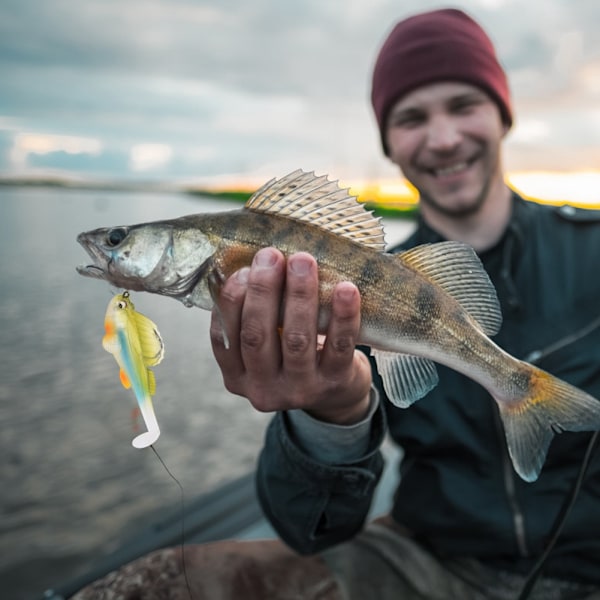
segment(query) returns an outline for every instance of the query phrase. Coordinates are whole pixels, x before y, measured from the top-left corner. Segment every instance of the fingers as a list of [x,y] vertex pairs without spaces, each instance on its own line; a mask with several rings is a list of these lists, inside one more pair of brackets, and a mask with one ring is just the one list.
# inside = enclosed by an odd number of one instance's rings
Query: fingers
[[249,274],[239,330],[240,353],[246,370],[250,377],[263,378],[270,380],[276,376],[281,364],[281,351],[278,331],[279,317],[285,281],[285,260],[282,254],[274,248],[267,248],[259,251],[255,256]]
[[245,370],[240,352],[239,333],[241,322],[241,311],[246,293],[250,268],[246,267],[239,270],[226,281],[221,291],[218,305],[213,310],[211,315],[210,334],[211,343],[214,355],[223,373],[227,387],[227,379],[236,380],[243,376]]
[[[211,328],[211,341],[215,357],[221,369],[225,385],[229,391],[247,397],[259,410],[267,410],[266,404],[272,396],[281,363],[281,353],[278,329],[280,309],[285,279],[285,259],[280,252],[272,248],[266,248],[257,253],[250,268],[242,269],[228,279],[221,290],[218,306],[212,313]],[[225,348],[223,328],[230,347]]]
[[[325,410],[324,415],[344,412],[344,405],[360,403],[368,393],[371,378],[369,364],[365,356],[355,350],[360,328],[360,295],[353,283],[339,283],[334,289],[326,340],[322,351],[317,346],[319,311],[319,275],[316,260],[307,253],[294,254],[286,261],[280,251],[267,247],[256,254],[251,267],[240,270],[225,282],[211,320],[211,339],[213,350],[228,390],[246,397],[259,410],[268,411],[331,406],[334,412]],[[230,348],[225,347],[223,329]]]
[[289,258],[287,265],[286,288],[283,321],[281,335],[281,343],[283,368],[291,382],[300,385],[306,378],[314,372],[317,360],[317,323],[319,307],[318,292],[318,272],[316,260],[308,253],[297,253]]
[[359,340],[361,316],[360,309],[360,294],[355,285],[350,282],[341,282],[336,285],[333,292],[331,314],[324,346],[321,354],[319,367],[324,386],[328,391],[326,400],[315,404],[309,411],[318,419],[341,424],[355,423],[362,419],[368,411],[370,403],[370,390],[372,379],[370,363],[365,354],[356,349]]
[[286,265],[283,254],[269,247],[257,253],[249,274],[239,330],[240,355],[245,371],[242,394],[249,398],[255,407],[261,410],[284,410],[301,406],[305,398],[311,395],[314,385],[317,356],[316,344],[318,305],[318,275],[316,261],[309,254],[301,253],[291,256]]
[[355,285],[350,282],[340,282],[335,288],[333,294],[331,316],[324,347],[320,361],[321,368],[325,376],[331,376],[343,370],[347,369],[353,358],[355,347],[358,342],[358,338],[360,327],[360,295]]

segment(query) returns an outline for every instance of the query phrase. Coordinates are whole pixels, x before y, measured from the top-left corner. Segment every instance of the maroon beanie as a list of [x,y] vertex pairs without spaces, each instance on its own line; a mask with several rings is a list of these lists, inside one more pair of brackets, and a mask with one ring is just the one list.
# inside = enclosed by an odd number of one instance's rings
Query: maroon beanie
[[482,28],[469,16],[457,9],[443,9],[412,16],[398,23],[385,41],[377,58],[373,73],[371,100],[379,127],[384,151],[388,155],[385,139],[386,120],[391,108],[402,96],[420,86],[439,81],[462,81],[483,89],[497,103],[504,123],[511,127],[512,123],[510,96],[506,75],[498,61],[492,42]]

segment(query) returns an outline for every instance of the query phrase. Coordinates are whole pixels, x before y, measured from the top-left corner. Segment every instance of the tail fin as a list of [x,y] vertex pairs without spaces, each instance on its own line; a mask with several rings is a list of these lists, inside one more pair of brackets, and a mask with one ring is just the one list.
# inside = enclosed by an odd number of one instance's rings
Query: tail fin
[[551,441],[555,433],[585,431],[600,430],[600,401],[575,387],[535,367],[531,367],[533,371],[530,378],[529,394],[520,401],[511,403],[498,402],[506,436],[509,453],[515,470],[523,480],[530,482],[536,480],[542,468]]

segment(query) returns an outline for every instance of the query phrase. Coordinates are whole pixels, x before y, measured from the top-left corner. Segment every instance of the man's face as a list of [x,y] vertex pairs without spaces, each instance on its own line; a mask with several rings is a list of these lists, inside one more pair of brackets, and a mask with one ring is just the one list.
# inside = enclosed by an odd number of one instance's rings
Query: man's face
[[457,82],[441,82],[420,87],[402,97],[392,108],[389,115],[385,132],[390,158],[399,167],[406,178],[418,189],[422,201],[430,208],[449,216],[461,217],[474,214],[485,201],[493,183],[501,182],[503,177],[500,156],[501,143],[508,129],[501,119],[499,108],[483,90],[468,84]]

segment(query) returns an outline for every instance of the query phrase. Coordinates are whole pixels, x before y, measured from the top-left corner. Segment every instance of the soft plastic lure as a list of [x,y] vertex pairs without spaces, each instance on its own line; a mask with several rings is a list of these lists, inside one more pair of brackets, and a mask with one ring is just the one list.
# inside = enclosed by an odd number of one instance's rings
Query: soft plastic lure
[[126,389],[133,388],[147,431],[134,438],[131,444],[136,448],[146,448],[157,441],[160,431],[154,411],[151,397],[155,392],[156,387],[154,374],[149,368],[160,363],[164,355],[164,345],[156,325],[147,317],[135,310],[128,291],[112,298],[108,305],[105,317],[105,334],[102,341],[103,348],[114,356],[120,368],[120,381]]

